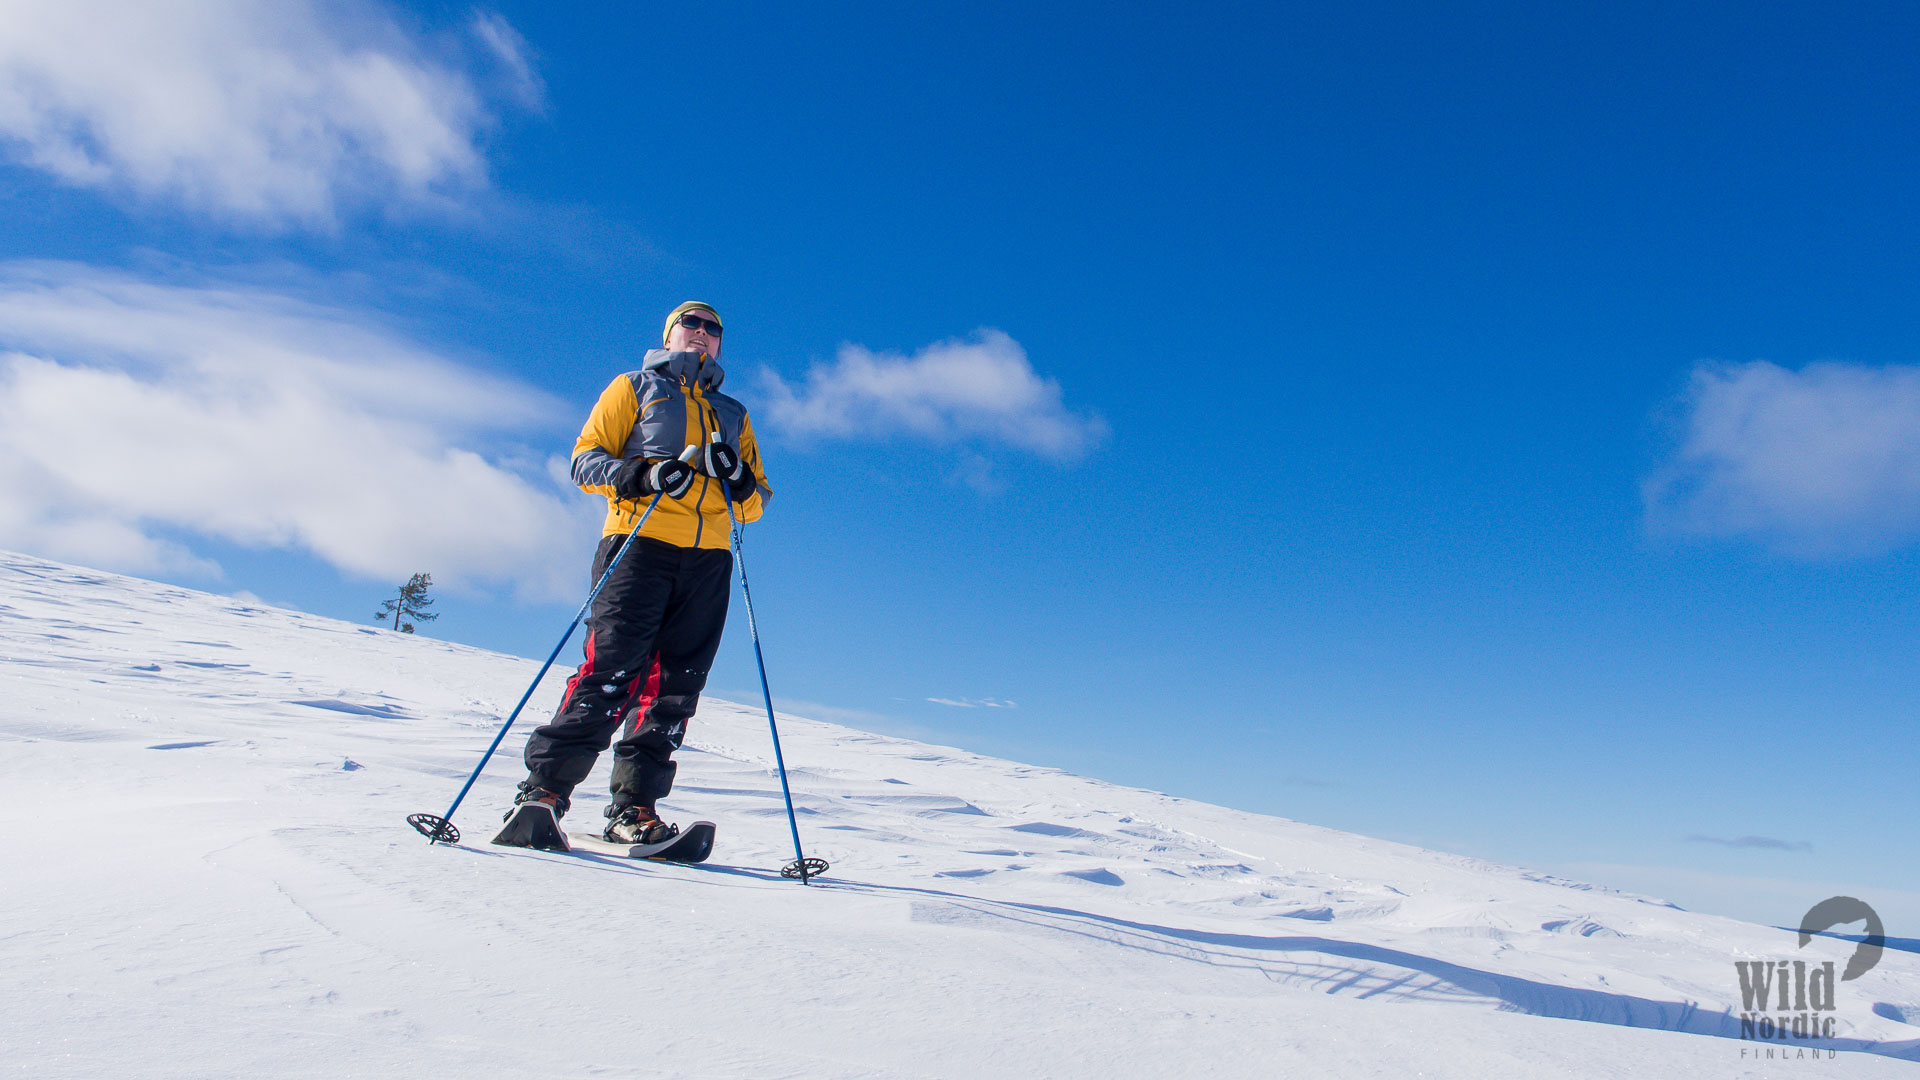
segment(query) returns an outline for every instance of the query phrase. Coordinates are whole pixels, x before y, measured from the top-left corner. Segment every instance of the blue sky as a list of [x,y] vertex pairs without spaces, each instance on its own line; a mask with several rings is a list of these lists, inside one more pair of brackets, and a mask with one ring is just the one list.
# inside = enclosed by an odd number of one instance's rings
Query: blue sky
[[[1289,817],[1597,879],[1782,924],[1837,890],[1862,895],[1910,935],[1920,913],[1911,813],[1920,460],[1913,36],[1911,7],[1345,7],[1341,9],[854,6],[815,16],[784,6],[185,2],[99,17],[84,4],[30,5],[0,36],[0,545],[360,620],[415,569],[443,582],[437,636],[543,657],[579,602],[600,510],[555,478],[593,396],[649,346],[675,302],[707,298],[726,318],[729,385],[753,409],[779,499],[747,541],[775,694],[796,711]],[[737,616],[710,689],[751,701],[757,680]]]

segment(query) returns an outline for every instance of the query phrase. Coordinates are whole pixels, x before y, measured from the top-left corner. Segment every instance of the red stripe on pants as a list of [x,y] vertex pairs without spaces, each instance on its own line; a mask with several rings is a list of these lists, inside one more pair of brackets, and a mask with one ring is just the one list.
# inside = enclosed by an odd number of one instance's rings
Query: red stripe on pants
[[622,736],[631,736],[645,722],[645,713],[658,695],[661,678],[660,660],[657,653],[652,660],[648,675],[644,680],[636,679],[626,706],[632,719],[626,726]]
[[595,643],[594,633],[590,629],[584,645],[585,659],[567,683],[559,712],[563,713],[573,702],[575,692],[580,681],[592,668],[594,663]]

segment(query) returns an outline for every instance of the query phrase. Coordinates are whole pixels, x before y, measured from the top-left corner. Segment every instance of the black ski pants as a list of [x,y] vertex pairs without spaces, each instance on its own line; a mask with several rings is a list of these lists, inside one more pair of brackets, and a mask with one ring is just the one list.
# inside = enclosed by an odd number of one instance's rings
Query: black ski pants
[[[553,721],[533,731],[524,758],[533,783],[566,796],[588,776],[597,757],[624,722],[628,730],[615,747],[611,787],[615,808],[636,804],[651,806],[670,791],[677,766],[670,755],[681,746],[722,637],[729,599],[732,562],[729,550],[685,548],[637,536],[591,607],[583,662],[571,680]],[[592,580],[597,583],[627,538],[623,534],[604,537],[595,556]]]

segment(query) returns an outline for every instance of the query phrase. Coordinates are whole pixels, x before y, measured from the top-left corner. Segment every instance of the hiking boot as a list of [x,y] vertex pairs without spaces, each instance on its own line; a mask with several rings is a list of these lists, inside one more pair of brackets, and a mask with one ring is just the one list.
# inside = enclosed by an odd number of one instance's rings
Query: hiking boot
[[[570,800],[568,796],[554,791],[539,784],[531,777],[518,785],[518,792],[514,800],[515,808],[527,803],[541,803],[551,808],[556,820],[564,815],[570,807]],[[514,811],[510,809],[507,813],[508,818]]]
[[651,806],[630,805],[623,807],[609,806],[607,812],[610,820],[603,833],[607,841],[623,844],[656,844],[672,838],[680,833],[677,825],[669,825],[660,820]]

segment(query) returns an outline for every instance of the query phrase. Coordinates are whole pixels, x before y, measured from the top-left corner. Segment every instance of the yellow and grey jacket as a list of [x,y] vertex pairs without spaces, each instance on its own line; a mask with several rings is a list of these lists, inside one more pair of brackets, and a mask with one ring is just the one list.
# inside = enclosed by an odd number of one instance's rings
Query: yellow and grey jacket
[[[718,391],[725,375],[718,362],[695,352],[647,351],[640,370],[617,376],[603,392],[584,425],[572,454],[572,480],[587,492],[604,495],[611,503],[603,533],[623,535],[631,531],[647,503],[619,499],[611,479],[624,460],[638,457],[653,461],[678,457],[688,445],[706,444],[714,430],[737,449],[756,483],[754,492],[732,510],[743,523],[757,520],[772,497],[745,407],[737,400]],[[680,498],[662,497],[640,534],[682,547],[726,549],[730,544],[726,483],[701,474]]]

